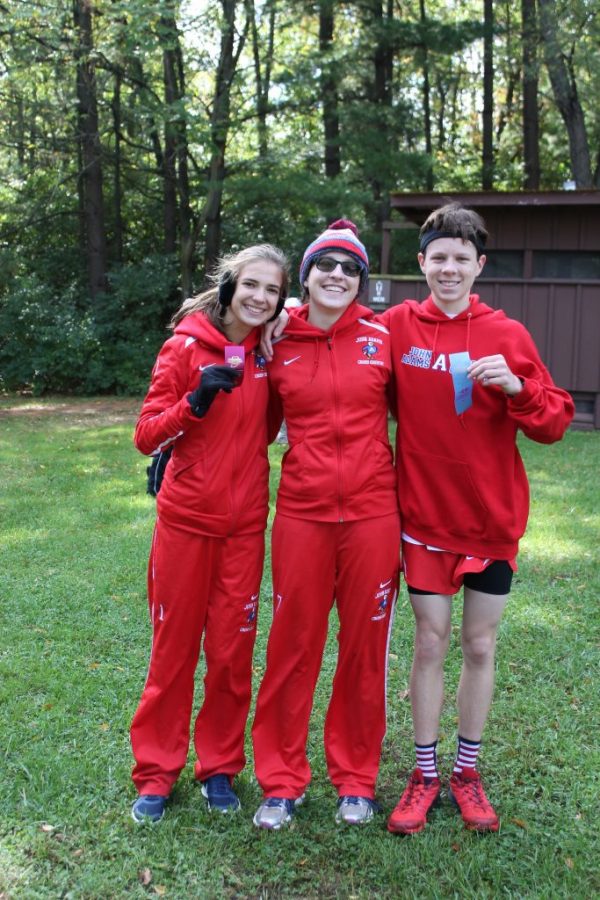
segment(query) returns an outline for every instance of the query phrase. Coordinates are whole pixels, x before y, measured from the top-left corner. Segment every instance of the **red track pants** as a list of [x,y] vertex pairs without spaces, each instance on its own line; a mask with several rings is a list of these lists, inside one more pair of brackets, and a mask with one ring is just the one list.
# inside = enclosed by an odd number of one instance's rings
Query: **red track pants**
[[328,774],[339,795],[349,794],[373,798],[386,722],[385,701],[388,647],[398,582],[400,535],[398,515],[345,523],[322,523],[276,515],[272,543],[273,561],[274,613],[268,642],[266,671],[259,690],[252,733],[257,778],[265,795],[297,799],[310,782],[310,768],[306,753],[309,720],[327,634],[329,614],[335,599],[339,616],[338,657],[331,698],[326,716],[324,737]]
[[226,538],[195,535],[157,521],[149,563],[148,593],[153,632],[151,659],[146,684],[131,726],[131,743],[136,762],[132,776],[139,793],[168,795],[186,762],[189,745],[195,674],[203,634],[206,665],[203,703],[195,723],[194,740],[198,761],[195,768],[195,777],[203,780],[216,773],[236,775],[245,765],[244,734],[251,697],[252,658],[256,632],[256,618],[264,552],[264,532]]

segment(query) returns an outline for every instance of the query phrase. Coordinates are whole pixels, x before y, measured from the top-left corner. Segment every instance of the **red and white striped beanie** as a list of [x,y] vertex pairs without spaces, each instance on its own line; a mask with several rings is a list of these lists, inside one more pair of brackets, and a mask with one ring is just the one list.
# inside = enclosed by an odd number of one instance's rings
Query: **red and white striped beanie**
[[360,290],[366,283],[369,272],[369,261],[367,252],[365,247],[358,237],[358,231],[354,223],[346,219],[339,219],[330,224],[327,229],[308,246],[304,254],[300,268],[300,282],[303,287],[311,267],[318,258],[330,251],[336,251],[346,253],[356,261],[361,267],[360,278]]

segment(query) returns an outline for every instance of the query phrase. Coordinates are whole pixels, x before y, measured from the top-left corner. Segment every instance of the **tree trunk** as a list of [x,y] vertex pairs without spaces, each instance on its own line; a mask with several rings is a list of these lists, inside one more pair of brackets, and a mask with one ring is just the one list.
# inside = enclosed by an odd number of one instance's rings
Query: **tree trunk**
[[523,64],[523,129],[524,189],[539,190],[540,182],[539,128],[538,82],[537,43],[538,39],[536,17],[535,0],[521,0]]
[[[365,13],[374,29],[375,38],[373,57],[373,72],[372,81],[368,88],[368,98],[377,110],[381,139],[389,144],[390,136],[388,125],[392,104],[393,57],[394,51],[392,43],[387,38],[394,16],[394,0],[369,0],[365,7]],[[368,177],[374,200],[374,227],[378,234],[383,231],[383,224],[390,216],[389,174],[378,172]]]
[[483,112],[482,120],[483,130],[482,167],[482,190],[492,190],[494,181],[493,108],[493,90],[494,86],[493,57],[494,17],[492,0],[484,0],[484,35]]
[[427,17],[426,13],[425,0],[419,0],[420,15],[420,19],[423,30],[422,33],[422,46],[421,57],[422,61],[423,83],[424,122],[425,140],[425,147],[428,160],[426,175],[426,189],[429,191],[433,190],[434,184],[431,115],[430,92],[429,58],[427,45],[425,37],[425,28]]
[[163,75],[167,113],[165,129],[165,152],[164,159],[165,181],[164,213],[165,231],[165,248],[169,253],[175,249],[178,230],[180,243],[180,266],[182,295],[185,299],[192,294],[192,279],[194,264],[195,242],[191,240],[193,216],[190,204],[188,165],[188,147],[186,113],[183,108],[185,93],[185,77],[180,38],[172,0],[165,3],[160,22],[160,38],[163,45]]
[[447,101],[449,90],[448,86],[445,82],[440,73],[436,74],[436,87],[438,99],[437,124],[437,140],[436,145],[439,152],[444,151],[446,140],[446,123]]
[[209,180],[203,216],[203,220],[206,224],[204,261],[205,271],[213,267],[220,253],[221,235],[221,208],[225,174],[225,152],[230,124],[231,88],[238,60],[247,36],[248,22],[235,47],[235,17],[237,0],[221,0],[223,16],[219,62],[216,75],[211,122],[212,153],[209,168]]
[[16,141],[18,165],[22,172],[25,168],[25,145],[26,141],[25,134],[25,122],[23,97],[20,94],[15,96],[14,100],[16,108]]
[[122,199],[121,159],[121,76],[118,72],[115,77],[115,83],[111,105],[113,117],[113,125],[115,141],[114,158],[114,216],[115,220],[114,229],[114,258],[121,263],[123,259],[123,232]]
[[74,22],[77,34],[76,55],[76,66],[78,139],[81,149],[82,169],[80,173],[82,187],[85,230],[85,251],[92,301],[107,288],[107,265],[102,183],[101,145],[99,136],[95,68],[91,55],[93,49],[92,6],[90,0],[74,0],[73,6]]
[[555,3],[551,0],[539,0],[540,28],[544,44],[545,61],[549,74],[555,101],[565,123],[568,135],[572,175],[578,188],[592,188],[592,179],[590,153],[583,111],[578,98],[577,85],[572,67],[560,48],[554,11]]
[[[187,160],[187,146],[185,138],[185,122],[182,123],[181,103],[183,95],[180,84],[178,59],[179,45],[179,37],[172,2],[165,5],[160,22],[160,39],[163,46],[163,78],[166,109],[164,141],[164,243],[166,252],[176,252],[179,224],[179,236],[183,247],[184,231],[189,234],[189,220],[186,224],[186,212],[182,209],[179,188],[179,177],[178,170],[182,156]],[[186,267],[182,266],[182,285],[189,280],[185,271]],[[188,297],[188,293],[184,288],[184,297]]]
[[[168,115],[168,120],[165,125],[164,132],[163,174],[163,212],[164,248],[167,253],[175,253],[177,248],[177,221],[178,217],[176,161],[177,153],[175,128]],[[172,72],[168,74],[168,70],[173,67],[170,51],[164,51],[163,56],[163,73],[165,85],[165,101],[168,108],[175,102],[174,83]]]
[[338,82],[335,65],[330,58],[334,35],[334,17],[332,0],[319,0],[319,42],[321,69],[320,83],[325,141],[325,173],[328,178],[338,176],[341,170],[340,147],[340,131],[338,105]]
[[[184,114],[178,119],[177,154],[177,180],[179,203],[179,221],[181,248],[182,291],[184,297],[191,296],[193,289],[193,279],[195,248],[196,239],[192,237],[194,216],[191,206],[190,197],[188,159],[187,121]],[[178,40],[176,51],[179,99],[181,103],[185,93],[185,76],[181,46]]]
[[[169,160],[171,168],[168,168],[167,159],[167,148],[163,151],[159,129],[153,116],[149,115],[149,132],[156,164],[156,169],[162,179],[163,191],[163,245],[166,253],[175,253],[177,246],[177,213],[176,180],[174,161],[174,154],[172,150]],[[151,93],[147,77],[139,59],[136,57],[131,60],[131,64],[136,80],[136,86],[147,103]],[[163,82],[164,80],[164,59],[163,61]],[[165,102],[166,100],[166,85],[165,87]]]
[[255,78],[258,149],[259,159],[264,162],[268,154],[268,131],[267,120],[273,59],[276,10],[276,0],[266,0],[265,9],[268,16],[268,27],[267,46],[264,56],[264,63],[261,57],[261,49],[254,0],[246,0],[246,8],[252,36],[252,48]]

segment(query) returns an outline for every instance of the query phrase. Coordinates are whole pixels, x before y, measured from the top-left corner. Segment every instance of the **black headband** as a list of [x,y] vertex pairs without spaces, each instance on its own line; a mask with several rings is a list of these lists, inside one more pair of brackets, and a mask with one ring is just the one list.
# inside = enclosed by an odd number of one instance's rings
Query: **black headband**
[[478,256],[482,255],[485,251],[484,243],[475,236],[471,237],[465,239],[460,235],[446,231],[442,231],[434,229],[430,229],[422,234],[420,238],[420,242],[419,246],[420,252],[424,252],[427,246],[433,241],[442,238],[457,238],[470,241],[475,246]]

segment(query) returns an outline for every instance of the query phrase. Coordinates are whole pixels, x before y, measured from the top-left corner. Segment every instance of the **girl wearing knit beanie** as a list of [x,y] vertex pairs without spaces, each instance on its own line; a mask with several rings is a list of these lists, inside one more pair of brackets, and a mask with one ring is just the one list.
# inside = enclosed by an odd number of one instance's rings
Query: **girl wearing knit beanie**
[[356,299],[368,276],[368,255],[354,224],[342,218],[332,224],[307,247],[299,269],[304,305],[291,315],[283,337],[275,346],[269,376],[275,423],[286,417],[289,447],[283,461],[272,540],[274,614],[269,637],[266,672],[259,690],[253,732],[256,773],[265,797],[253,819],[256,826],[276,830],[289,823],[309,784],[311,772],[306,750],[310,714],[328,629],[329,612],[335,602],[339,619],[337,666],[325,723],[325,746],[328,774],[338,796],[335,820],[351,825],[369,823],[377,809],[375,787],[385,726],[385,689],[388,645],[397,590],[400,539],[395,474],[388,436],[386,391],[392,375],[388,329],[372,322],[372,313]]

